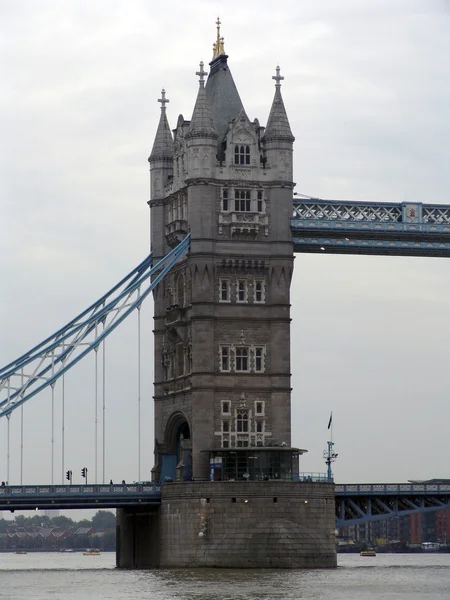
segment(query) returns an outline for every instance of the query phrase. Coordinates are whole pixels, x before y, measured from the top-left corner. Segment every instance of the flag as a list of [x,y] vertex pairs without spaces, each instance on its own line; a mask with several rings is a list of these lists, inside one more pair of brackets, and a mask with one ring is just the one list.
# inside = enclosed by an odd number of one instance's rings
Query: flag
[[328,427],[326,428],[330,429],[332,424],[332,412],[331,412],[328,424]]

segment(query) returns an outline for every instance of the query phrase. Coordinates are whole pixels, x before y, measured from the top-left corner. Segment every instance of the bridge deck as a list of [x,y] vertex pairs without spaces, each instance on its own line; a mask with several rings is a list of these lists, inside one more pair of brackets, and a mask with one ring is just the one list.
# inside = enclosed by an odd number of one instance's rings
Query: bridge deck
[[[336,527],[340,527],[398,516],[450,507],[450,484],[402,484],[335,484]],[[161,501],[161,485],[157,484],[135,483],[137,484],[115,484],[35,486],[0,486],[0,510],[71,509],[111,509],[125,507],[151,505],[158,506]],[[316,485],[322,485],[319,481]]]
[[147,484],[103,485],[98,484],[94,485],[18,486],[0,486],[0,510],[70,509],[93,509],[118,508],[136,505],[159,505],[161,497],[161,486],[156,484]]

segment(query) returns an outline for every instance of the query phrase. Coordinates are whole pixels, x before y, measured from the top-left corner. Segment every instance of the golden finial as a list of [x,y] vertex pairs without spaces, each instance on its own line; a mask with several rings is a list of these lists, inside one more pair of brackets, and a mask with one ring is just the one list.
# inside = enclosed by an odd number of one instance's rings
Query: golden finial
[[225,54],[224,43],[224,38],[220,36],[220,24],[221,26],[220,18],[218,17],[216,22],[217,32],[217,36],[216,41],[213,45],[213,60],[219,56]]

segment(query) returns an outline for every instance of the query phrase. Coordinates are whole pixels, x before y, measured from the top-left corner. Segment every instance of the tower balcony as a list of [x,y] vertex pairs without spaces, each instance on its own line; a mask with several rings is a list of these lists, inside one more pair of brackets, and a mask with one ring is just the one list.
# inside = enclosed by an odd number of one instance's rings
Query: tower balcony
[[165,235],[168,245],[172,248],[176,247],[184,238],[188,232],[188,225],[186,220],[182,219],[177,219],[172,221],[165,226]]
[[224,227],[229,227],[231,235],[240,234],[253,235],[255,238],[262,229],[265,236],[268,236],[268,217],[265,213],[257,212],[250,212],[230,211],[219,213],[219,233],[222,233]]

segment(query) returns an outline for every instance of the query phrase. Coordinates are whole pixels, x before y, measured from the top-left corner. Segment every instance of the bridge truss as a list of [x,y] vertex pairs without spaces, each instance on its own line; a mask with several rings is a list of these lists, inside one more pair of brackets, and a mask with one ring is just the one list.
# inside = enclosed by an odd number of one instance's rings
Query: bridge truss
[[412,256],[450,257],[450,206],[416,203],[382,203],[324,200],[310,198],[306,199],[294,199],[291,227],[295,252],[304,253],[319,253]]
[[153,267],[151,254],[117,284],[97,301],[62,328],[13,362],[0,369],[0,417],[8,416],[21,405],[48,387],[53,387],[57,380],[89,353],[98,350],[99,346],[135,309],[139,310],[143,301],[178,261],[189,249],[190,233],[182,242]]
[[336,527],[341,528],[348,526],[421,512],[427,512],[450,508],[450,484],[361,484],[357,485],[335,485]]
[[7,467],[6,480],[9,481],[10,461],[10,421],[11,413],[21,407],[20,472],[20,484],[23,477],[23,404],[47,388],[51,389],[52,418],[51,431],[51,481],[53,485],[54,469],[54,432],[55,386],[58,380],[62,379],[62,461],[62,480],[64,477],[64,375],[91,352],[95,357],[95,478],[97,481],[97,455],[98,437],[97,428],[98,350],[102,347],[103,385],[102,429],[103,449],[103,483],[105,483],[105,340],[129,315],[136,311],[138,315],[138,476],[140,480],[141,445],[140,424],[140,310],[143,301],[173,267],[187,252],[190,246],[190,234],[182,242],[154,266],[151,254],[97,301],[48,338],[0,370],[0,417],[7,417]]

